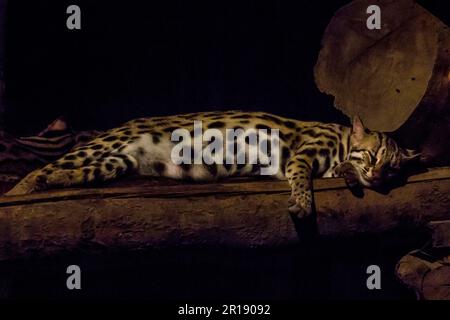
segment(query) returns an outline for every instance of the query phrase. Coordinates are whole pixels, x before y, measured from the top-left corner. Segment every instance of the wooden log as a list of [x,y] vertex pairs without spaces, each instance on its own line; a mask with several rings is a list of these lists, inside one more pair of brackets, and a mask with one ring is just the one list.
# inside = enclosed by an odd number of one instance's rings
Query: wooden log
[[314,179],[314,194],[317,220],[298,221],[288,214],[287,205],[290,189],[285,181],[240,179],[211,184],[182,184],[172,181],[164,182],[131,180],[124,184],[95,189],[63,189],[21,196],[0,198],[0,260],[34,256],[43,256],[67,250],[101,250],[134,249],[189,246],[202,247],[272,247],[295,244],[312,226],[319,235],[333,237],[382,232],[400,226],[425,226],[429,221],[450,219],[450,168],[442,168],[411,177],[404,186],[393,190],[387,196],[368,189],[363,197],[356,197],[348,190],[343,179]]
[[[333,96],[335,106],[348,116],[359,115],[370,129],[391,132],[402,146],[420,150],[422,154],[422,161],[429,165],[450,165],[450,151],[445,142],[450,140],[450,110],[448,93],[450,88],[450,32],[447,26],[422,7],[411,0],[357,0],[342,8],[336,13],[325,30],[322,45],[314,72],[317,85],[321,91]],[[369,30],[365,24],[369,16],[366,10],[371,5],[378,5],[381,10],[381,29]]]
[[446,220],[442,221],[433,221],[429,223],[429,226],[431,230],[432,234],[432,244],[434,248],[450,248],[450,220]]
[[396,275],[403,283],[414,291],[419,299],[430,300],[450,300],[450,256],[435,257],[419,250],[416,250],[405,256],[400,260],[396,267]]

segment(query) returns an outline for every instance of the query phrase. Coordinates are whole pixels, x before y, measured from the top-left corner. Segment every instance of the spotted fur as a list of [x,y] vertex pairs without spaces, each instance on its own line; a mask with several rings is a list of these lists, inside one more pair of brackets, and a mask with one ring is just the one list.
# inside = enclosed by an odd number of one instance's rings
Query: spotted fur
[[75,132],[68,130],[59,130],[57,131],[48,131],[45,135],[26,137],[16,137],[0,130],[0,181],[18,181],[32,171],[42,167],[47,164],[56,160],[74,148],[85,144],[101,132],[95,131],[89,131]]
[[8,195],[24,194],[53,187],[64,187],[90,184],[114,179],[132,172],[147,176],[161,176],[176,179],[190,179],[196,181],[212,181],[222,177],[258,175],[262,164],[184,164],[177,165],[172,162],[170,156],[174,144],[171,140],[171,133],[178,128],[185,128],[193,134],[194,120],[202,120],[204,129],[213,128],[220,130],[241,128],[245,129],[279,129],[280,145],[279,169],[274,176],[279,179],[286,179],[292,188],[289,210],[302,216],[307,215],[312,212],[312,177],[326,177],[345,176],[350,183],[358,183],[369,187],[380,183],[384,178],[384,173],[389,168],[398,169],[410,156],[385,134],[366,130],[358,118],[354,120],[352,128],[336,124],[315,122],[304,122],[261,112],[225,111],[227,112],[208,112],[162,117],[141,118],[130,121],[120,127],[112,129],[100,135],[86,145],[76,148],[55,162],[31,173],[9,192]]

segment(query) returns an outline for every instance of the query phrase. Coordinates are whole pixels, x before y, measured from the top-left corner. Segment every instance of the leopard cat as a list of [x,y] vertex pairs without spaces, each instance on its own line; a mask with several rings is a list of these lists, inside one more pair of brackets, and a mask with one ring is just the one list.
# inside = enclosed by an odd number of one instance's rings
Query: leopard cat
[[31,173],[15,186],[7,195],[20,195],[55,187],[65,187],[104,182],[134,172],[140,175],[166,177],[176,179],[188,179],[196,181],[213,181],[219,178],[231,176],[249,176],[259,174],[261,168],[260,164],[187,164],[175,164],[171,159],[171,151],[175,144],[171,139],[171,133],[178,128],[185,128],[194,136],[194,121],[202,121],[203,128],[214,128],[223,132],[228,128],[256,129],[279,130],[279,162],[278,170],[273,176],[278,179],[287,180],[291,188],[291,196],[288,203],[289,211],[302,217],[310,214],[312,210],[312,178],[345,176],[350,184],[358,184],[367,187],[375,187],[380,185],[406,162],[417,156],[412,151],[401,148],[384,133],[371,131],[364,127],[360,119],[355,117],[351,127],[330,123],[300,121],[262,112],[225,111],[227,112],[205,112],[159,117],[140,118],[127,122],[122,126],[108,131],[95,138],[86,145],[76,148],[58,160],[42,168]]

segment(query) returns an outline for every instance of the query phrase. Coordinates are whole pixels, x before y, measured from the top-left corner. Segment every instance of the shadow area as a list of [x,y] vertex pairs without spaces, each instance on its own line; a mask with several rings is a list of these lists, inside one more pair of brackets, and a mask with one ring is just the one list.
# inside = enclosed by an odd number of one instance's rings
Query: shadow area
[[371,189],[381,194],[385,195],[389,194],[393,190],[399,188],[406,185],[410,177],[415,175],[424,173],[428,172],[428,168],[421,164],[416,163],[406,164],[403,169],[396,174],[394,178],[384,181],[382,185]]

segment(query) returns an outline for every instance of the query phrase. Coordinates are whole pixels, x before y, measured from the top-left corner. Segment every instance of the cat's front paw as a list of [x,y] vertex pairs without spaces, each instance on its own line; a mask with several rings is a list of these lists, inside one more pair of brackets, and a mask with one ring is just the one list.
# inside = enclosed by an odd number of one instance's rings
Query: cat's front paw
[[290,213],[296,214],[298,218],[304,218],[309,216],[312,212],[312,207],[311,200],[304,196],[294,196],[294,195],[289,198],[288,203],[289,207],[288,209]]
[[348,162],[343,162],[335,168],[335,173],[340,177],[344,178],[344,179],[346,183],[349,187],[354,187],[358,185],[358,175],[353,165]]

